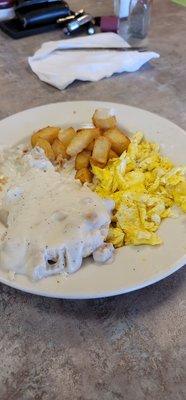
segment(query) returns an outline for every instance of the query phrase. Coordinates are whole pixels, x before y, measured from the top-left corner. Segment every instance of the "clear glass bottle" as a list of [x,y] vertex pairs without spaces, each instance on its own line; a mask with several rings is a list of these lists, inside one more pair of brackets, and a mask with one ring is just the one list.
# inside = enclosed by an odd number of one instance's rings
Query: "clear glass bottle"
[[147,36],[149,28],[150,23],[150,19],[152,0],[132,0],[130,1],[129,12],[128,29],[131,36],[136,38],[143,39]]
[[129,14],[129,8],[130,0],[113,0],[114,10],[115,15],[119,18],[118,30],[118,34],[123,38],[126,40],[127,40],[128,36],[128,27],[127,18]]
[[129,8],[130,0],[114,0],[114,10],[116,15],[120,18],[124,18],[128,17],[129,13]]

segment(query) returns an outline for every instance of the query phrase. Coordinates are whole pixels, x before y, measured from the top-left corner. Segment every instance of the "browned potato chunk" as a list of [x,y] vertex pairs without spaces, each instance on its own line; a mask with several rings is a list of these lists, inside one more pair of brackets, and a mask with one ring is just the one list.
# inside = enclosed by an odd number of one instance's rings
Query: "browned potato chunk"
[[75,130],[71,127],[66,129],[61,129],[59,133],[58,134],[58,139],[62,142],[66,149],[67,147],[75,136],[76,136],[76,134]]
[[127,150],[130,143],[130,139],[118,128],[113,128],[115,129],[110,129],[104,132],[104,136],[108,138],[110,140],[111,144],[111,149],[115,152],[120,156],[123,152],[125,150]]
[[102,132],[101,131],[100,129],[96,127],[97,128],[90,128],[94,136],[94,140],[95,139],[100,136]]
[[93,174],[91,172],[88,168],[82,168],[82,169],[77,171],[75,177],[75,179],[79,179],[82,183],[82,184],[86,182],[91,183],[93,178]]
[[56,127],[52,127],[48,126],[48,127],[43,128],[36,132],[31,136],[31,141],[32,147],[35,147],[37,140],[40,138],[47,140],[51,145],[56,137],[57,139],[58,134],[60,130],[60,128]]
[[80,132],[87,130],[85,131],[90,131],[92,134],[95,140],[98,136],[102,135],[101,134],[101,130],[98,128],[81,128],[77,130],[78,135]]
[[115,127],[117,122],[115,116],[111,114],[111,111],[107,109],[97,109],[93,115],[92,120],[94,125],[98,128],[105,130]]
[[61,154],[57,155],[57,156],[55,160],[56,165],[60,168],[64,163],[64,159],[62,155]]
[[106,165],[106,163],[101,163],[95,160],[91,157],[90,160],[91,166],[95,166],[100,168],[104,168]]
[[68,157],[67,156],[64,144],[57,138],[53,141],[52,148],[56,158],[57,158],[58,155],[62,155],[62,156],[64,159]]
[[94,140],[95,136],[95,134],[94,129],[83,129],[74,137],[68,146],[66,150],[67,154],[71,156],[74,156],[81,152]]
[[95,141],[93,141],[86,147],[86,151],[87,150],[92,152],[93,150]]
[[107,137],[101,136],[95,140],[95,142],[92,155],[92,159],[102,164],[106,164],[108,159],[109,152],[111,147],[111,143],[109,139]]
[[47,158],[52,161],[55,159],[55,155],[53,150],[50,144],[47,140],[40,138],[39,137],[36,143],[36,147],[37,146],[43,149]]
[[118,158],[118,154],[111,149],[110,148],[108,159]]
[[88,168],[88,167],[90,163],[91,152],[89,151],[84,150],[84,151],[80,152],[82,153],[77,154],[75,161],[75,169],[77,170],[81,170],[83,168]]

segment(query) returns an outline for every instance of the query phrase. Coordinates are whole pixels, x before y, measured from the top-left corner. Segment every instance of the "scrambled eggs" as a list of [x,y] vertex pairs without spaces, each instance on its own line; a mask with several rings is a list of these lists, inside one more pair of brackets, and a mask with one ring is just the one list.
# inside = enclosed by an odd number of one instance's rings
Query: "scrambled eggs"
[[186,167],[175,167],[169,159],[160,155],[159,146],[144,139],[142,133],[137,132],[133,137],[127,151],[122,154],[119,159],[113,159],[109,161],[107,166],[102,169],[93,165],[92,170],[95,176],[95,184],[94,191],[103,198],[108,198],[115,201],[115,211],[107,240],[112,243],[116,247],[120,247],[124,245],[139,245],[143,244],[158,245],[162,243],[161,238],[156,233],[162,220],[172,215],[171,208],[173,205],[177,205],[186,213],[186,181],[184,175]]

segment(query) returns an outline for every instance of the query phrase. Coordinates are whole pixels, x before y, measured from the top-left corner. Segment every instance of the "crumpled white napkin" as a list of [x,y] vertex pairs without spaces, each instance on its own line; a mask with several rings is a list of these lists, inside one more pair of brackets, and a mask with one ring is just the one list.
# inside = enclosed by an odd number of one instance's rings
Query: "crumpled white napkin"
[[[64,89],[75,80],[88,81],[97,81],[105,77],[109,77],[115,73],[120,73],[124,71],[129,72],[137,71],[143,64],[154,58],[158,58],[159,54],[152,52],[125,52],[105,50],[95,51],[83,51],[83,47],[108,47],[121,46],[125,47],[130,46],[120,36],[114,33],[99,33],[94,35],[63,40],[46,42],[41,47],[33,56],[27,59],[32,70],[39,78],[39,79],[52,85],[61,90]],[[77,47],[82,47],[82,50],[62,51],[66,48]]]

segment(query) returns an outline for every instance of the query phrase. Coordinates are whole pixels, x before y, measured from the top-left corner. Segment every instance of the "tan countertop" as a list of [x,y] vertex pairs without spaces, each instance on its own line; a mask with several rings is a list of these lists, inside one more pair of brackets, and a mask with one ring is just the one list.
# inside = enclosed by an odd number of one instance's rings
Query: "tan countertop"
[[[182,269],[163,281],[145,289],[130,294],[108,299],[91,301],[64,301],[47,299],[25,294],[0,284],[0,400],[167,400],[183,400],[186,395],[185,373],[186,365],[184,354],[185,342],[185,313],[186,307],[185,284],[186,270]],[[185,129],[186,122],[186,43],[184,39],[186,22],[186,8],[175,5],[168,0],[155,0],[152,21],[148,47],[160,53],[161,58],[145,66],[137,73],[119,75],[94,83],[76,82],[62,92],[40,81],[31,73],[26,60],[44,41],[59,40],[62,36],[60,31],[14,41],[0,32],[0,91],[1,97],[0,118],[28,108],[52,102],[72,100],[102,100],[123,103],[143,108],[168,118]],[[110,1],[73,1],[69,2],[76,9],[85,4],[89,12],[110,14]]]

